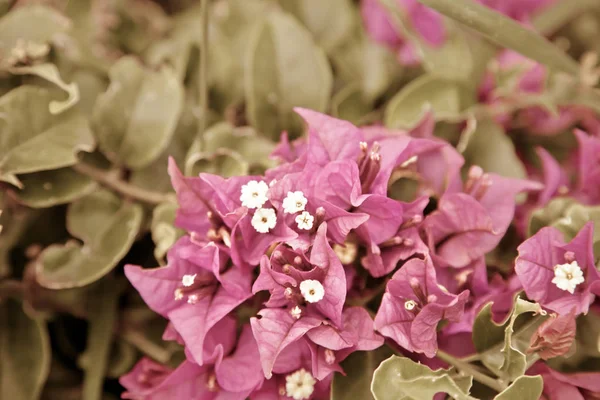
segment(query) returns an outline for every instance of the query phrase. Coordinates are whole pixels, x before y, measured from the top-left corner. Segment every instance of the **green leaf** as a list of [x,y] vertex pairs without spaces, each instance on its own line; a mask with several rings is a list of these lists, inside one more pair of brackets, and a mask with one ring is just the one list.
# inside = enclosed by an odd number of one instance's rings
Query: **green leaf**
[[568,23],[574,20],[580,15],[590,11],[599,7],[599,3],[595,0],[573,0],[565,2],[561,1],[546,6],[533,16],[531,23],[535,30],[546,36],[553,34],[559,29]]
[[154,255],[156,259],[164,266],[167,252],[177,239],[184,235],[184,231],[175,227],[174,224],[176,213],[178,206],[174,203],[163,203],[154,208],[152,216],[151,231],[153,240],[155,244]]
[[93,298],[89,305],[89,330],[87,339],[86,350],[81,356],[80,363],[85,372],[83,387],[82,400],[100,400],[102,397],[104,378],[107,369],[112,341],[113,333],[117,320],[118,300],[120,288],[114,278],[110,277],[100,282],[97,288],[95,288]]
[[472,165],[478,165],[482,167],[484,171],[498,174],[506,177],[515,178],[526,178],[526,172],[523,164],[516,153],[515,147],[510,137],[506,134],[501,126],[491,119],[477,120],[476,129],[470,137],[469,141],[463,154],[467,162]]
[[506,389],[495,397],[494,400],[511,400],[515,399],[524,400],[538,400],[542,394],[543,386],[543,378],[538,374],[537,376],[522,376],[518,378]]
[[51,114],[48,108],[52,98],[49,92],[45,89],[29,86],[20,86],[0,98],[0,113],[3,117],[0,121],[0,130],[3,134],[0,138],[0,180],[21,186],[15,175],[60,168],[72,165],[78,162],[77,153],[81,151],[92,151],[94,147],[94,139],[86,121],[80,114],[73,110],[57,116]]
[[259,132],[273,139],[278,139],[281,132],[287,130],[297,135],[302,129],[301,119],[293,112],[292,107],[303,107],[322,112],[326,110],[332,88],[332,72],[323,51],[315,45],[309,32],[290,15],[282,12],[272,12],[267,19],[254,33],[249,49],[245,73],[245,97],[247,105],[247,115],[250,122]]
[[385,110],[385,124],[388,128],[397,129],[410,129],[415,127],[429,111],[433,112],[435,119],[440,120],[451,118],[459,118],[462,108],[462,103],[464,96],[464,89],[459,83],[446,80],[430,74],[424,74],[408,84],[390,100]]
[[556,221],[563,217],[570,206],[576,203],[575,199],[568,197],[556,197],[549,202],[545,207],[535,210],[532,214],[529,221],[527,234],[529,238],[539,231],[543,227],[552,225]]
[[504,332],[508,322],[508,318],[497,325],[492,318],[492,307],[493,303],[487,303],[478,313],[475,319],[472,332],[472,337],[475,348],[479,354],[504,341]]
[[351,36],[355,21],[354,9],[351,0],[331,0],[327,1],[315,0],[280,0],[280,3],[285,10],[291,13],[303,23],[312,34],[318,44],[327,52],[337,47]]
[[20,202],[30,207],[39,208],[51,207],[56,205],[70,203],[94,191],[97,187],[97,183],[88,177],[78,173],[68,167],[50,171],[45,171],[19,176],[24,189],[14,192]]
[[0,19],[0,52],[4,54],[9,54],[11,49],[15,46],[18,40],[22,40],[40,43],[45,43],[50,42],[55,35],[66,32],[70,27],[70,21],[53,8],[39,5],[29,5],[31,6],[17,7]]
[[332,115],[338,118],[350,121],[357,126],[365,116],[371,111],[372,107],[371,103],[366,100],[359,86],[354,84],[350,84],[337,93],[332,100]]
[[[455,400],[475,400],[470,396],[458,386],[456,382],[451,379],[447,370],[440,369],[434,371],[424,365],[416,363],[409,359],[403,357],[393,356],[381,363],[375,371],[373,378],[371,389],[373,395],[376,400],[430,400],[438,393],[446,393]],[[460,385],[464,385],[463,380]]]
[[227,177],[251,174],[261,174],[267,169],[275,165],[274,161],[268,158],[274,148],[274,144],[266,138],[258,136],[252,128],[246,127],[238,128],[224,122],[211,126],[201,137],[197,137],[191,146],[186,157],[185,168],[186,175],[194,176],[201,172],[207,172],[219,174]]
[[374,371],[379,365],[383,361],[392,355],[392,351],[386,346],[382,346],[376,350],[365,352],[355,352],[342,362],[342,366],[347,376],[336,373],[334,376],[331,389],[331,400],[351,400],[355,399],[368,400],[374,400],[373,396],[371,392],[371,383]]
[[527,57],[558,71],[562,71],[574,76],[578,76],[579,68],[577,62],[541,35],[510,18],[488,7],[470,0],[417,0],[421,3],[435,10],[448,17],[461,23],[485,36],[489,40],[501,46],[518,52]]
[[106,92],[98,97],[92,119],[92,127],[98,140],[100,148],[109,159],[132,168],[142,168],[158,158],[168,145],[172,137],[183,106],[183,88],[172,70],[164,67],[157,71],[146,69],[134,57],[122,57],[109,71],[111,82]]
[[63,101],[52,100],[49,104],[49,110],[51,114],[59,114],[69,109],[79,101],[79,89],[76,83],[72,83],[68,84],[63,81],[57,68],[54,64],[47,63],[30,66],[15,67],[8,69],[12,74],[23,75],[27,74],[38,76],[56,85],[68,94],[68,98]]
[[143,215],[142,206],[123,201],[107,190],[100,190],[71,204],[67,212],[67,228],[72,235],[82,240],[83,244],[73,241],[69,241],[64,245],[54,244],[45,249],[41,255],[37,268],[39,283],[43,286],[52,289],[61,289],[85,286],[99,279],[110,272],[125,255],[133,243],[140,228]]
[[0,398],[14,400],[35,400],[40,398],[41,392],[50,371],[51,352],[49,339],[44,321],[26,314],[21,303],[12,299],[0,299]]

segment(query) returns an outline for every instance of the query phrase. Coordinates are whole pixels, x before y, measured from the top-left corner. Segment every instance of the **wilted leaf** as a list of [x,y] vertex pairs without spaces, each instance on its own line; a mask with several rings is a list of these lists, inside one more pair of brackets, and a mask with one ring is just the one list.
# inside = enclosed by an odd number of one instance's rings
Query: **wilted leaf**
[[49,104],[49,110],[51,114],[59,114],[69,109],[79,101],[79,89],[76,83],[72,83],[68,84],[63,81],[57,68],[54,64],[47,63],[30,66],[23,66],[10,68],[9,71],[13,74],[23,75],[28,74],[38,76],[56,85],[68,94],[68,98],[63,101],[52,100]]
[[45,89],[29,86],[21,86],[4,95],[0,100],[0,129],[2,133],[0,140],[0,180],[21,186],[15,175],[60,168],[78,163],[77,152],[82,151],[92,151],[94,147],[94,139],[91,133],[86,120],[74,110],[62,114],[58,116],[51,115],[48,107],[52,99],[50,93]]
[[333,379],[331,391],[331,400],[352,400],[356,399],[367,400],[372,400],[373,396],[371,392],[371,383],[375,369],[380,365],[380,363],[392,355],[392,351],[387,346],[383,346],[376,350],[365,352],[356,352],[350,355],[347,359],[343,361],[342,366],[347,376],[336,373]]
[[578,63],[541,35],[510,18],[484,5],[468,0],[417,0],[423,4],[432,8],[444,15],[457,21],[478,32],[496,44],[516,51],[527,57],[556,70],[568,73],[575,76],[579,73]]
[[302,124],[298,116],[291,109],[297,106],[323,112],[327,107],[332,87],[332,72],[323,51],[315,45],[309,32],[290,15],[282,12],[272,12],[261,26],[256,29],[249,49],[244,79],[245,83],[245,97],[247,105],[247,116],[252,125],[262,134],[276,140],[282,131],[287,130],[296,134],[302,130]]
[[524,400],[538,400],[542,394],[543,386],[543,377],[539,376],[522,376],[518,378],[506,389],[495,397],[494,400],[511,400],[515,399]]
[[182,109],[184,93],[181,84],[171,69],[164,67],[157,72],[145,68],[132,57],[122,57],[110,70],[111,82],[106,92],[98,97],[92,119],[92,127],[99,143],[100,148],[110,160],[134,168],[141,168],[155,160],[169,144]]
[[446,80],[432,75],[424,74],[408,84],[390,100],[385,110],[385,123],[388,128],[397,129],[412,129],[420,122],[427,112],[432,112],[436,120],[450,119],[459,117],[463,108],[464,90],[460,83]]
[[97,188],[97,183],[90,178],[76,172],[72,169],[68,167],[50,171],[45,171],[19,176],[24,189],[14,192],[20,202],[30,207],[39,208],[51,207],[55,205],[69,203],[78,199],[90,193]]
[[469,141],[463,154],[467,162],[472,165],[479,165],[484,171],[498,174],[506,177],[523,179],[527,176],[524,166],[516,153],[515,147],[511,139],[497,123],[490,119],[477,120],[476,129],[470,137]]
[[30,6],[16,8],[4,16],[0,20],[0,51],[4,54],[10,54],[10,51],[15,45],[19,39],[39,43],[48,43],[57,34],[65,32],[69,29],[70,23],[68,19],[63,16],[53,8],[40,5],[28,5]]
[[456,400],[475,400],[470,396],[459,387],[450,377],[447,370],[440,369],[434,371],[424,365],[416,363],[409,359],[403,357],[393,356],[381,363],[375,371],[371,388],[373,396],[377,400],[430,400],[438,393],[446,393]]
[[82,240],[83,244],[73,241],[69,241],[64,245],[54,244],[44,250],[37,263],[37,277],[40,284],[45,287],[53,289],[60,289],[84,286],[98,280],[112,270],[128,251],[135,239],[141,225],[143,213],[141,206],[121,200],[109,191],[101,190],[76,201],[70,205],[67,214],[67,228],[72,235]]
[[152,238],[155,244],[154,255],[156,259],[164,265],[166,253],[179,237],[183,236],[184,231],[175,227],[174,224],[176,212],[178,206],[174,203],[163,203],[154,208],[153,212],[151,228]]
[[14,400],[35,400],[40,398],[41,392],[49,373],[51,354],[49,338],[44,321],[28,316],[24,311],[21,303],[12,299],[0,300],[0,398]]
[[318,44],[327,52],[335,48],[345,41],[352,33],[353,27],[356,22],[353,6],[351,0],[330,0],[326,1],[316,0],[280,0],[280,3],[285,10],[291,13],[303,23],[312,34]]
[[113,332],[117,318],[117,302],[120,289],[113,278],[108,278],[99,283],[95,289],[95,293],[92,300],[89,304],[89,325],[90,325],[85,352],[81,355],[80,364],[85,371],[85,375],[83,385],[82,400],[100,400],[102,397],[104,378],[109,360],[110,351],[112,343]]

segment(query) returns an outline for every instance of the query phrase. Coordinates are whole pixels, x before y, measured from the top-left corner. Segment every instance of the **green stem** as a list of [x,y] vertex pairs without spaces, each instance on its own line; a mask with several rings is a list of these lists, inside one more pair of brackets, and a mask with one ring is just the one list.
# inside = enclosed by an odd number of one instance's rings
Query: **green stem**
[[462,372],[469,375],[473,376],[473,379],[480,383],[485,385],[498,392],[501,392],[506,389],[507,386],[499,381],[483,373],[476,369],[470,364],[459,359],[443,351],[439,350],[436,355],[438,358],[455,367]]
[[147,190],[131,184],[122,180],[109,171],[106,171],[84,163],[80,163],[73,166],[72,168],[76,171],[91,178],[110,189],[120,193],[129,198],[139,201],[151,204],[158,204],[171,201],[171,196],[167,194]]
[[125,340],[145,354],[155,360],[165,365],[171,358],[171,353],[167,350],[153,342],[140,332],[132,329],[128,329],[123,332],[120,332],[120,336]]
[[199,122],[198,131],[200,138],[202,138],[206,129],[208,114],[208,69],[209,53],[208,38],[209,32],[208,28],[209,22],[209,7],[208,0],[201,0],[201,19],[202,31],[200,41],[199,83],[198,94],[199,105],[201,113]]

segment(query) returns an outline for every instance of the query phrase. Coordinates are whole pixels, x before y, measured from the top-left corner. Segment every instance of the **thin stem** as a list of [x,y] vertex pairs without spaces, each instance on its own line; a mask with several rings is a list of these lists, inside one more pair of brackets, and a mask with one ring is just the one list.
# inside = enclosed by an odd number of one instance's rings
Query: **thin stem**
[[201,0],[201,13],[202,35],[200,39],[200,51],[199,74],[199,95],[198,100],[201,113],[198,128],[198,132],[201,139],[202,139],[206,126],[208,114],[208,68],[209,54],[208,39],[209,31],[208,27],[209,21],[209,7],[208,0]]
[[171,359],[171,353],[167,350],[160,346],[150,340],[140,332],[132,329],[128,329],[123,332],[118,332],[123,339],[131,344],[142,352],[160,363],[166,364]]
[[132,199],[151,204],[158,204],[171,201],[171,198],[168,194],[150,191],[131,184],[120,179],[110,172],[106,171],[84,163],[80,163],[73,166],[74,170],[95,180],[101,184]]
[[499,381],[475,369],[472,365],[461,360],[443,351],[438,350],[436,357],[455,367],[461,371],[474,377],[472,378],[480,383],[485,385],[498,392],[501,392],[506,389],[507,386]]

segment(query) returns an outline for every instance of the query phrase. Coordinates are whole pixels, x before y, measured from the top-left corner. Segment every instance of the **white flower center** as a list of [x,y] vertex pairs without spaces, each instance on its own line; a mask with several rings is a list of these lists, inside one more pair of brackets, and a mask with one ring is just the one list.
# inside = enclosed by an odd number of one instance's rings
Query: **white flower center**
[[416,306],[417,305],[415,301],[411,300],[407,300],[404,304],[405,309],[409,311],[412,311]]
[[196,275],[197,274],[192,274],[194,275],[184,275],[182,278],[182,283],[184,287],[189,287],[193,285],[195,281]]
[[283,201],[282,205],[285,213],[293,214],[304,210],[307,203],[307,200],[302,191],[295,191],[293,192],[288,192],[286,197]]
[[286,392],[287,396],[291,397],[295,400],[299,400],[308,399],[312,395],[316,381],[314,377],[308,372],[303,368],[295,372],[286,376]]
[[290,314],[291,314],[293,318],[298,319],[301,317],[302,311],[299,306],[295,306],[295,307],[291,309]]
[[242,206],[252,209],[261,207],[266,203],[268,199],[267,194],[269,188],[267,184],[263,181],[259,181],[251,180],[247,184],[242,186],[241,191],[240,201],[242,202]]
[[306,301],[310,303],[314,303],[318,302],[323,299],[325,293],[324,289],[322,285],[319,281],[310,279],[309,280],[305,280],[300,283],[300,289],[301,293]]
[[313,226],[314,218],[311,214],[306,211],[303,211],[300,215],[296,216],[295,220],[299,229],[306,230],[310,230]]
[[274,209],[270,208],[259,208],[254,214],[252,218],[251,223],[257,232],[262,233],[267,233],[271,229],[272,229],[276,226],[277,220],[276,214]]
[[554,277],[552,281],[559,289],[567,291],[572,294],[573,294],[577,286],[585,281],[583,276],[583,272],[576,261],[572,261],[571,263],[555,265],[554,270]]

